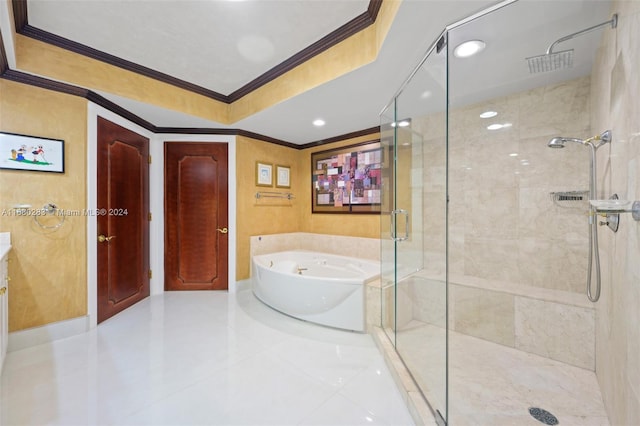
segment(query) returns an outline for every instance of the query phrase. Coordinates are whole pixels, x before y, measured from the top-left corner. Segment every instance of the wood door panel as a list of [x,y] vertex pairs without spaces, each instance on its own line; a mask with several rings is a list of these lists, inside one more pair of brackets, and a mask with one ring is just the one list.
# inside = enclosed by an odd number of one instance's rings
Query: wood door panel
[[96,243],[98,248],[98,321],[99,323],[150,295],[149,274],[149,227],[148,223],[149,201],[148,155],[149,149],[149,140],[144,137],[104,119],[98,117],[98,208],[99,214],[97,220],[99,234],[112,238],[108,241]]
[[228,288],[228,235],[215,231],[219,228],[226,228],[228,217],[227,145],[222,143],[169,142],[165,144],[165,290],[215,290]]
[[207,282],[212,283],[217,276],[217,265],[208,258],[208,248],[216,245],[218,237],[217,232],[210,232],[216,229],[217,223],[217,201],[215,197],[217,193],[217,163],[215,159],[210,157],[204,157],[186,156],[179,161],[178,172],[178,195],[177,204],[178,208],[177,223],[178,250],[179,254],[178,263],[178,277],[186,285],[203,283]]
[[[108,295],[109,301],[115,305],[139,293],[143,280],[139,255],[143,249],[142,240],[142,230],[139,225],[140,221],[140,195],[139,186],[134,182],[141,182],[142,171],[140,153],[136,148],[116,140],[108,145],[110,164],[110,180],[111,186],[119,189],[115,191],[110,191],[108,195],[108,205],[113,206],[114,212],[126,209],[127,215],[107,215],[107,219],[109,234],[116,237],[107,244],[109,252],[108,256],[114,267],[111,271],[109,291]],[[140,283],[136,287],[129,283]],[[136,180],[129,181],[132,177]]]

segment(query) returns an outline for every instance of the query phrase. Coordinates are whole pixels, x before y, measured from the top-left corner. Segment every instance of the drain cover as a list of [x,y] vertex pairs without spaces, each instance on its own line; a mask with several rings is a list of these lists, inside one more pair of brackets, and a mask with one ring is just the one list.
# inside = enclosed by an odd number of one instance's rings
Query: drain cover
[[559,423],[558,419],[554,415],[547,411],[543,409],[535,407],[530,407],[529,410],[530,415],[539,421],[547,425],[558,425]]

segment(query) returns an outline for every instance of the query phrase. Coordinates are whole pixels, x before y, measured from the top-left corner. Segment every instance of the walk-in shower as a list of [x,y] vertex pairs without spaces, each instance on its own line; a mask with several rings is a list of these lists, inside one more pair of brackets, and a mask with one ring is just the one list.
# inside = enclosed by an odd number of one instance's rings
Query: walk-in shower
[[[610,131],[587,139],[560,136],[588,134],[603,122],[591,122],[595,112],[591,100],[592,85],[590,72],[602,32],[581,30],[611,17],[611,4],[605,1],[543,2],[536,0],[506,2],[445,28],[381,115],[381,141],[385,151],[381,228],[382,300],[381,324],[439,424],[460,425],[493,424],[530,424],[534,413],[547,413],[562,424],[608,423],[595,370],[596,308],[604,305],[589,302],[600,297],[600,263],[597,258],[596,212],[587,202],[598,198],[596,170],[596,150],[603,164],[609,164],[608,151],[597,149],[612,142]],[[542,73],[530,73],[523,58],[545,51],[550,40],[559,40],[571,33],[582,35],[571,42],[573,66]],[[469,40],[482,40],[487,47],[473,57],[455,57],[455,47]],[[598,272],[588,290],[589,299],[584,296],[584,272],[592,269],[590,258]],[[404,2],[398,13],[417,14],[422,2]],[[606,297],[607,267],[602,258],[603,302]],[[604,257],[610,240],[601,235],[601,252]],[[405,118],[411,125],[404,127],[393,125]],[[585,227],[585,212],[590,211],[589,227]],[[562,194],[555,203],[549,194]],[[403,220],[393,220],[401,211]]]
[[[590,204],[589,211],[589,257],[587,273],[586,288],[587,295],[590,301],[595,302],[599,301],[601,290],[601,272],[598,237],[598,222],[596,218],[596,208]],[[596,153],[597,149],[606,144],[611,142],[612,138],[611,131],[608,130],[600,134],[584,140],[576,138],[554,137],[548,143],[548,147],[553,148],[564,148],[567,142],[577,143],[590,148],[590,159],[589,200],[597,200],[597,158]],[[596,281],[595,294],[592,294],[592,273],[594,260],[595,266]]]

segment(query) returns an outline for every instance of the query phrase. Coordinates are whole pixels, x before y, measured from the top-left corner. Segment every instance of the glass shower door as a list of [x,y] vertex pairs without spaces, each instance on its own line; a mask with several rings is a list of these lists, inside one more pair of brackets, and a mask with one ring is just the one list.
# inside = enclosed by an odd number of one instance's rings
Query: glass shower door
[[381,237],[383,272],[383,326],[435,415],[442,423],[447,419],[447,342],[446,241],[446,167],[447,163],[446,126],[446,48],[437,54],[435,47],[381,117],[381,140],[390,157],[386,163]]

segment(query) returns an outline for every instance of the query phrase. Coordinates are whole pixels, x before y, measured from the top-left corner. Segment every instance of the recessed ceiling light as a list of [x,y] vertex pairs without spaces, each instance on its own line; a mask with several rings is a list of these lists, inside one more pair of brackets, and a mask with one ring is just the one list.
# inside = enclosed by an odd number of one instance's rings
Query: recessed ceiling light
[[508,155],[512,157],[517,157],[518,155],[518,153],[512,153]]
[[480,118],[491,118],[496,116],[499,114],[495,111],[486,111],[480,114]]
[[320,119],[317,119],[313,121],[313,125],[319,127],[324,126],[326,124],[324,120]]
[[478,53],[484,49],[486,45],[483,41],[479,40],[472,40],[461,43],[454,50],[454,56],[460,58],[466,58],[474,55]]
[[398,124],[399,127],[406,127],[410,125],[409,121],[405,120],[401,120],[403,121],[399,121]]
[[426,90],[419,96],[423,99],[427,99],[431,97],[432,96],[432,92],[428,90]]
[[502,127],[511,127],[512,125],[512,123],[506,123],[502,124]]

